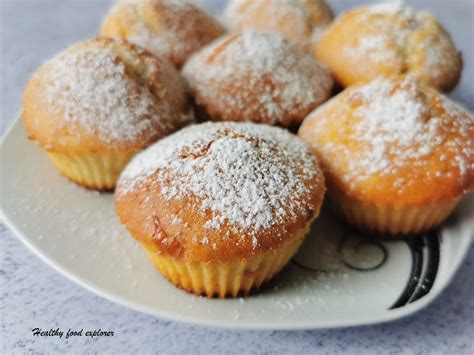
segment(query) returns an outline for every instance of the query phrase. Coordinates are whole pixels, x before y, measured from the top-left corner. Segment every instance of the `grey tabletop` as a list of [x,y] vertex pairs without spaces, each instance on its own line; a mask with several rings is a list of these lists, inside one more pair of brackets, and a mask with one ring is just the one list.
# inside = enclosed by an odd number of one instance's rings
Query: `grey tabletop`
[[[429,306],[411,317],[385,324],[335,330],[301,331],[233,331],[208,328],[159,319],[119,306],[92,294],[56,273],[28,250],[4,225],[0,225],[0,302],[1,322],[0,353],[46,352],[77,353],[90,352],[113,353],[144,353],[155,352],[178,353],[359,353],[474,353],[474,272],[474,248],[469,251],[467,258],[449,287]],[[73,0],[0,0],[0,36],[1,134],[5,132],[20,110],[22,89],[27,78],[40,63],[58,51],[75,42],[94,35],[105,12],[111,1]],[[474,105],[473,42],[473,7],[469,0],[448,2],[443,0],[421,0],[419,4],[435,12],[439,16],[463,51],[465,63],[464,77],[453,95],[472,110]],[[114,337],[80,337],[67,339],[55,337],[34,337],[31,330],[36,327],[47,329],[106,329],[114,331]],[[214,6],[222,8],[223,0],[206,0]],[[347,1],[333,1],[336,8],[347,5]]]

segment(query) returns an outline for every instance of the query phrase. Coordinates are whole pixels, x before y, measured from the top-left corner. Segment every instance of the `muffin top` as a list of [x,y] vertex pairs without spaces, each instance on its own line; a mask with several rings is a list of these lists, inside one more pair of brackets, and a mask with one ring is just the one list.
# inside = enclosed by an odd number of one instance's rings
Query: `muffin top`
[[241,34],[230,34],[215,41],[190,58],[183,69],[183,74],[188,83],[197,104],[204,108],[212,120],[249,121],[286,126],[296,123],[300,123],[309,112],[329,97],[332,86],[332,80],[326,68],[313,59],[311,55],[305,53],[293,46],[279,34],[245,31]]
[[300,128],[299,135],[310,144],[319,157],[330,186],[335,186],[353,198],[381,205],[419,205],[449,200],[458,197],[474,186],[474,116],[435,90],[408,77],[379,78],[367,84],[352,86],[310,114]]
[[432,86],[444,91],[449,91],[456,85],[460,77],[462,66],[461,58],[452,41],[451,37],[433,16],[427,12],[417,11],[400,3],[386,3],[357,8],[347,12],[337,18],[320,39],[316,47],[316,57],[328,66],[337,80],[345,86],[374,79],[380,75],[387,75],[410,74]]
[[117,213],[122,222],[135,237],[146,243],[155,243],[163,253],[195,261],[226,260],[245,257],[267,251],[296,236],[312,219],[318,215],[324,192],[324,180],[315,158],[308,150],[306,144],[297,137],[282,129],[259,124],[226,122],[208,123],[190,126],[156,143],[135,157],[121,175],[116,192]]
[[292,43],[298,45],[307,50],[312,50],[313,44],[325,28],[333,20],[333,13],[329,6],[325,0],[234,0],[229,3],[224,15],[233,28],[240,31],[246,29],[250,29],[281,34]]
[[112,8],[104,19],[100,35],[107,37],[120,37],[147,49],[154,54],[166,56],[178,69],[182,66],[190,54],[224,33],[225,29],[206,11],[186,0],[119,0]]
[[97,38],[77,44],[54,57],[37,70],[28,83],[24,94],[23,117],[30,139],[36,140],[39,144],[50,151],[87,152],[108,151],[115,150],[136,151],[183,126],[192,116],[188,114],[188,103],[179,74],[168,61],[152,55],[148,52],[125,41],[101,38]]

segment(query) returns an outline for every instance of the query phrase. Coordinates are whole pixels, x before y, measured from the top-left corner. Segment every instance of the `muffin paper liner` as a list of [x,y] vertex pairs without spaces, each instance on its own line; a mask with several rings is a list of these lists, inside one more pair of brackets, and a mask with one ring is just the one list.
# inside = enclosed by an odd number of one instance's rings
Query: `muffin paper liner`
[[298,235],[274,249],[245,259],[233,260],[226,262],[215,261],[205,262],[189,261],[178,259],[162,253],[151,243],[141,243],[152,261],[165,278],[176,286],[189,292],[210,297],[236,297],[240,295],[246,295],[251,291],[258,288],[264,283],[268,281],[281,271],[297,251],[309,229],[309,223]]
[[120,173],[134,154],[128,153],[112,153],[91,155],[89,154],[66,154],[49,152],[47,153],[61,173],[63,175],[81,186],[92,189],[101,190],[110,190],[114,189],[116,181]]
[[381,206],[356,200],[342,194],[333,192],[329,194],[333,210],[342,217],[349,223],[362,229],[390,236],[400,236],[418,234],[438,226],[451,214],[461,199],[460,197],[450,200],[424,206],[419,206],[413,207],[409,206],[405,207]]

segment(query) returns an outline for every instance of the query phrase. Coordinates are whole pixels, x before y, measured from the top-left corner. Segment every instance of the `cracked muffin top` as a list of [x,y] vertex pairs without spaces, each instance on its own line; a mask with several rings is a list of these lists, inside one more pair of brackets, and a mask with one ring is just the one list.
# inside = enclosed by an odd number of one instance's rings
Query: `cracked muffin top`
[[474,118],[472,114],[446,96],[408,76],[396,76],[387,78],[382,77],[365,84],[353,85],[310,114],[299,129],[299,136],[309,144],[319,159],[326,176],[329,191],[341,191],[355,200],[368,202],[381,206],[421,206],[455,199],[468,193],[474,187]]
[[318,215],[324,192],[324,180],[315,157],[310,153],[306,144],[296,136],[280,128],[257,124],[228,122],[216,123],[209,122],[188,127],[158,142],[134,158],[121,175],[116,192],[116,204],[119,217],[128,230],[139,240],[156,243],[160,250],[176,257],[202,261],[243,257],[270,250],[293,237]]
[[123,38],[135,44],[147,49],[154,54],[163,56],[170,60],[177,68],[181,68],[191,54],[199,49],[209,42],[225,33],[224,27],[207,11],[196,5],[192,1],[182,0],[118,0],[104,19],[101,30],[101,36],[116,38]]
[[248,121],[283,126],[289,126],[301,123],[305,116],[330,96],[333,82],[328,70],[311,55],[294,46],[281,35],[248,30],[238,34],[234,33],[224,36],[213,42],[191,57],[184,67],[182,72],[197,105],[206,112],[210,119],[217,121]]
[[333,22],[317,43],[315,51],[316,58],[327,65],[338,82],[345,86],[360,82],[368,81],[380,75],[408,74],[442,91],[448,91],[454,88],[459,80],[462,68],[462,60],[450,36],[433,15],[423,11],[418,11],[399,3],[387,3],[362,7],[346,12]]
[[33,74],[26,87],[24,95],[23,118],[29,138],[35,141],[49,151],[63,152],[138,151],[159,139],[177,130],[193,119],[182,81],[177,71],[166,59],[154,56],[146,50],[122,40],[95,38],[74,45],[48,61]]

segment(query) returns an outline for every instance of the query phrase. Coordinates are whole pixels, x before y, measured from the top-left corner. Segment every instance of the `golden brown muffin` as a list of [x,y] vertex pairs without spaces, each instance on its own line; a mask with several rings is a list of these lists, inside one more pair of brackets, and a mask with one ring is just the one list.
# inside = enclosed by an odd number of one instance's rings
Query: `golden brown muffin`
[[123,38],[150,51],[154,54],[166,56],[178,69],[182,66],[190,55],[209,42],[223,34],[225,30],[208,12],[185,0],[119,0],[104,19],[101,30],[101,36],[116,38]]
[[448,91],[454,88],[459,80],[462,68],[462,62],[461,57],[454,45],[450,36],[434,17],[428,13],[416,11],[399,3],[389,3],[362,7],[350,11],[337,18],[322,36],[316,46],[315,54],[318,59],[327,65],[338,82],[345,86],[360,82],[365,82],[375,78],[380,75],[388,75],[409,74],[426,83],[442,91]]
[[282,34],[288,41],[307,50],[312,50],[314,44],[322,32],[333,19],[333,12],[325,0],[234,0],[229,3],[225,13],[226,20],[233,29],[241,31],[245,29],[250,29],[267,32],[278,33]]
[[369,83],[352,86],[310,114],[301,126],[298,134],[312,147],[319,158],[326,177],[329,195],[336,209],[351,223],[369,230],[393,234],[413,234],[438,226],[453,210],[459,201],[474,185],[474,118],[471,114],[432,88],[424,85],[409,77],[393,77],[389,78],[379,78]]
[[280,35],[249,31],[245,31],[241,34],[230,34],[215,41],[197,53],[188,61],[183,69],[183,74],[198,107],[207,113],[212,120],[236,121],[250,121],[285,126],[300,123],[308,113],[329,97],[333,82],[328,71],[308,54],[301,51],[292,45]]
[[150,144],[180,128],[192,118],[180,75],[169,62],[125,41],[102,38],[97,38],[77,44],[54,57],[35,72],[26,86],[23,103],[23,120],[29,139],[36,141],[46,151],[63,175],[83,186],[94,189],[112,189],[121,170],[132,156]]
[[188,127],[158,142],[135,157],[120,176],[116,192],[116,210],[121,221],[134,237],[138,239],[162,274],[175,285],[190,292],[221,297],[245,294],[269,280],[281,270],[298,249],[313,220],[318,216],[324,193],[324,180],[315,158],[309,151],[305,143],[290,133],[280,128],[250,123],[220,122],[209,122]]

